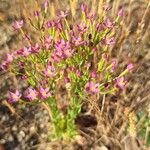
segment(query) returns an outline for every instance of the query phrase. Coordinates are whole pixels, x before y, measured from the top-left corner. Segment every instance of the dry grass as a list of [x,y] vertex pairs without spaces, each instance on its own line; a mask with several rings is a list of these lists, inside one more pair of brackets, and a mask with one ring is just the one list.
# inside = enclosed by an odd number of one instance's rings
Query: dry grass
[[[141,77],[146,78],[144,82],[149,82],[150,78],[140,72],[141,65],[145,65],[146,62],[145,57],[147,56],[149,48],[145,49],[146,45],[150,44],[149,42],[150,36],[149,15],[150,17],[150,1],[148,0],[141,1],[127,0],[124,1],[118,0],[117,1],[109,2],[112,7],[111,14],[112,16],[117,13],[118,9],[121,7],[125,8],[125,15],[122,27],[120,31],[117,36],[117,41],[118,41],[111,51],[111,55],[118,57],[118,58],[122,67],[124,61],[131,61],[137,65],[137,70],[130,77],[129,88],[125,91],[123,95],[118,94],[117,97],[113,96],[98,97],[94,97],[88,100],[88,108],[90,111],[83,115],[91,114],[95,116],[97,121],[96,129],[90,128],[87,132],[89,133],[84,132],[84,136],[88,139],[88,134],[94,134],[95,143],[99,143],[99,145],[110,145],[114,150],[121,149],[125,150],[132,149],[134,150],[143,149],[144,140],[141,144],[136,137],[140,123],[136,123],[135,119],[136,117],[136,112],[140,109],[147,110],[144,108],[147,103],[149,106],[149,100],[148,89],[149,85],[146,84],[142,85],[140,83]],[[50,7],[50,18],[54,18],[57,14],[57,10],[61,8],[63,9],[67,5],[67,9],[69,8],[72,14],[73,19],[78,13],[79,5],[82,1],[76,0],[63,1],[57,0],[51,2]],[[22,9],[20,16],[24,16],[28,18],[31,14],[32,11],[25,11],[28,10],[38,10],[39,8],[38,2],[33,4],[32,1],[28,4],[25,0],[23,1],[18,1],[19,5],[23,6],[26,9]],[[101,15],[103,3],[107,2],[104,0],[93,0],[92,3],[91,10],[93,11],[97,10],[98,14]],[[126,49],[128,42],[130,43],[130,47]],[[129,130],[128,135],[126,130],[129,125]],[[147,72],[144,70],[146,74],[148,71]],[[143,50],[143,52],[140,51]],[[142,58],[139,57],[142,56]]]

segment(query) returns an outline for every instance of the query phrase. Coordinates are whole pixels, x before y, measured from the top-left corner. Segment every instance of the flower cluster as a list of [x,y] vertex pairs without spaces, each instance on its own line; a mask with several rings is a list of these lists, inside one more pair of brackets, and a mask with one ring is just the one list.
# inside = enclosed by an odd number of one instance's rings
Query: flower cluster
[[15,56],[14,55],[13,53],[9,54],[10,53],[6,54],[5,60],[2,62],[1,67],[2,70],[7,70],[9,66],[13,61]]
[[87,92],[91,94],[95,94],[99,92],[99,84],[97,84],[99,83],[95,84],[91,81],[87,83],[85,87]]
[[[43,88],[41,85],[37,90],[32,88],[33,87],[29,87],[24,93],[24,97],[25,97],[30,101],[36,100],[41,99],[39,100],[44,100],[51,96],[52,96],[49,90],[49,88]],[[15,103],[19,101],[22,96],[21,92],[20,92],[17,90],[14,92],[9,91],[9,100],[11,103]]]
[[73,50],[71,48],[69,41],[65,42],[63,39],[59,39],[61,40],[56,41],[55,46],[54,44],[55,49],[54,53],[52,57],[56,62],[59,62],[61,58],[62,59],[66,59],[72,56],[73,54]]
[[[43,24],[43,29],[44,36],[40,37],[40,40],[33,44],[27,45],[20,49],[15,52],[7,54],[5,59],[1,65],[1,69],[7,70],[10,65],[11,71],[15,70],[15,73],[21,74],[22,78],[26,79],[31,86],[35,86],[35,88],[40,85],[44,80],[48,87],[51,83],[56,84],[56,80],[61,76],[65,78],[68,78],[70,83],[75,83],[76,85],[79,79],[82,85],[78,91],[84,91],[91,95],[105,92],[105,83],[109,84],[110,92],[114,88],[119,88],[124,90],[127,82],[124,76],[126,73],[131,71],[135,67],[131,63],[127,65],[127,69],[117,77],[115,77],[118,66],[118,61],[114,58],[111,59],[108,53],[110,47],[115,44],[115,32],[117,29],[119,24],[118,19],[114,20],[111,18],[105,17],[99,23],[97,15],[90,12],[85,4],[82,4],[81,8],[83,17],[83,21],[81,18],[81,23],[75,24],[74,26],[70,25],[66,18],[69,14],[68,11],[60,11],[58,15],[58,19],[46,21]],[[39,93],[30,88],[27,93],[28,93],[27,98],[31,100],[35,99],[39,94],[41,99],[47,98],[47,94],[48,90],[44,92],[44,88],[40,88]],[[12,27],[16,30],[21,30],[24,25],[24,21],[20,20],[13,23]],[[93,61],[92,58],[100,52],[99,58],[100,58],[99,62],[94,62],[93,67],[91,63]],[[43,6],[44,6],[44,12],[48,7],[48,1],[46,1]],[[34,17],[38,17],[41,12],[34,11]],[[118,17],[122,17],[123,12],[121,9],[118,13]],[[20,69],[24,69],[24,73],[20,73]],[[17,96],[13,101],[18,101]],[[33,22],[32,25],[37,26]],[[103,78],[99,80],[101,75]],[[18,91],[15,95],[18,96]],[[55,89],[50,86],[49,88]],[[10,99],[12,100],[12,95]],[[64,72],[64,75],[61,73]],[[67,69],[72,68],[74,69]],[[38,27],[38,21],[37,24]]]
[[[53,20],[47,20],[46,15],[49,5],[47,0],[43,6],[43,12],[35,11],[34,12],[33,20],[29,19],[32,27],[37,30],[37,35],[41,36],[36,38],[36,43],[29,38],[26,40],[29,40],[25,46],[12,53],[7,54],[5,59],[1,65],[2,70],[8,69],[29,83],[29,88],[25,89],[25,94],[21,94],[18,90],[14,93],[9,91],[9,98],[11,103],[17,102],[24,97],[31,102],[35,100],[38,101],[43,100],[50,102],[47,104],[56,103],[52,106],[58,106],[55,101],[49,101],[49,98],[57,98],[58,85],[63,83],[63,87],[65,85],[70,103],[76,99],[75,104],[70,109],[76,110],[73,112],[77,115],[76,109],[80,109],[82,105],[80,99],[84,99],[93,95],[100,94],[115,94],[118,90],[115,89],[125,90],[127,82],[125,75],[133,70],[134,66],[130,62],[127,66],[121,73],[118,73],[118,62],[116,58],[112,58],[109,51],[116,42],[115,36],[120,25],[120,21],[123,13],[121,9],[118,14],[117,19],[105,16],[100,19],[97,14],[90,12],[85,4],[81,5],[82,17],[80,23],[73,22],[73,26],[67,19],[69,11],[60,11],[57,18]],[[23,36],[27,35],[22,28],[25,25],[23,20],[17,21],[12,25],[14,29],[22,32]],[[51,107],[55,111],[58,109]]]

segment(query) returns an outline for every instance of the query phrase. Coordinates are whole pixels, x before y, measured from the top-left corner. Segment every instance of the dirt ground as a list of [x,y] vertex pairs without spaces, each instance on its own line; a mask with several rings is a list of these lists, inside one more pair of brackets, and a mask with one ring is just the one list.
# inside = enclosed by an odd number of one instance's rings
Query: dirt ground
[[[42,150],[111,150],[148,150],[144,144],[143,140],[137,136],[127,135],[123,132],[118,135],[118,139],[112,136],[116,134],[109,135],[101,135],[102,126],[97,124],[96,118],[93,114],[87,115],[85,109],[81,114],[76,121],[81,136],[74,142],[70,144],[60,141],[49,142],[47,133],[48,133],[50,126],[50,119],[47,111],[41,105],[24,107],[19,105],[14,105],[14,111],[9,108],[5,103],[7,90],[16,87],[27,86],[17,82],[16,77],[13,75],[0,71],[0,143],[1,145],[0,150],[35,150],[33,149]],[[125,115],[121,107],[132,108],[136,112],[140,110],[149,114],[150,118],[150,24],[150,6],[149,10],[144,17],[144,26],[137,39],[137,31],[138,25],[147,7],[148,1],[140,1],[133,1],[130,5],[128,1],[121,2],[121,6],[125,9],[130,12],[130,17],[127,18],[126,23],[130,32],[123,43],[116,45],[113,49],[112,55],[116,56],[120,62],[120,67],[125,62],[132,61],[135,65],[135,69],[133,73],[129,75],[128,89],[125,94],[109,97],[110,103],[114,101],[120,101],[121,106],[118,110],[119,115]],[[18,34],[12,30],[11,25],[16,18],[21,18],[24,13],[21,8],[22,4],[19,0],[0,0],[0,62],[3,58],[4,54],[18,48],[22,44],[19,40]],[[69,8],[68,1],[61,2],[63,1],[56,0],[56,3],[60,2],[59,8]],[[121,36],[128,31],[123,29],[122,29]],[[114,103],[113,107],[117,107]],[[96,1],[92,1],[96,3]],[[112,2],[112,4],[116,1]]]

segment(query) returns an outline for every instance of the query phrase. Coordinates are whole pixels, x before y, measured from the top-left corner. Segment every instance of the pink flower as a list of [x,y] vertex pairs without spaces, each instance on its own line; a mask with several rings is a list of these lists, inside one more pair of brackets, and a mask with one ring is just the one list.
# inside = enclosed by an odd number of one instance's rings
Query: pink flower
[[74,51],[71,49],[66,49],[64,52],[64,57],[67,58],[71,57],[72,56]]
[[63,30],[63,25],[61,20],[59,20],[61,19],[57,20],[57,22],[55,22],[56,29],[60,32]]
[[110,38],[105,38],[104,40],[104,44],[109,45],[114,45],[115,43],[115,39],[116,38],[112,37],[109,39]]
[[59,57],[55,54],[50,57],[56,62],[60,62],[60,57]]
[[12,25],[12,27],[16,30],[22,28],[24,24],[24,21],[22,20],[18,21],[15,21]]
[[87,20],[88,19],[91,21],[93,21],[96,15],[94,13],[90,14],[91,13],[86,13]]
[[107,11],[111,10],[112,7],[107,4],[105,5],[103,6],[105,7],[103,7],[105,11]]
[[73,38],[73,42],[75,46],[79,46],[85,43],[82,39],[80,35],[78,38],[74,37]]
[[58,40],[55,44],[56,45],[54,45],[56,50],[54,52],[53,59],[57,59],[58,61],[58,58],[63,59],[65,59],[72,56],[73,52],[73,51],[70,47],[70,43],[68,41],[66,42],[63,40],[62,39]]
[[100,23],[99,22],[96,26],[96,30],[99,32],[103,30],[104,29],[104,25]]
[[71,81],[69,77],[66,77],[64,80],[65,84],[70,83],[70,81]]
[[67,10],[65,11],[60,11],[58,15],[59,19],[60,17],[61,19],[66,17],[67,15],[68,17],[68,11]]
[[92,52],[96,52],[98,49],[96,47],[92,49]]
[[82,76],[82,72],[79,70],[77,70],[76,73],[78,77],[81,77]]
[[45,79],[41,81],[41,84],[44,85],[48,85],[49,82],[48,81],[46,77]]
[[55,68],[49,65],[48,66],[47,68],[44,72],[44,74],[48,77],[53,77],[55,74]]
[[48,0],[46,0],[43,5],[45,10],[46,9],[47,9],[49,5],[49,4]]
[[23,56],[27,57],[30,53],[29,48],[25,47],[24,47],[22,52],[22,56]]
[[34,11],[33,13],[35,17],[39,17],[39,11]]
[[36,43],[34,46],[34,50],[35,52],[39,52],[40,51],[40,47],[41,48],[39,43]]
[[84,12],[86,17],[90,16],[89,15],[89,13],[88,15],[89,11],[87,5],[84,3],[82,3],[81,8],[82,12]]
[[97,76],[97,75],[96,71],[92,71],[91,73],[91,77],[94,78],[98,77]]
[[55,51],[55,55],[54,53],[53,58],[57,63],[58,60],[58,62],[63,59],[65,59],[65,57],[63,53],[63,51]]
[[16,52],[18,53],[16,54],[26,57],[31,53],[30,48],[24,47]]
[[95,84],[95,83],[91,81],[89,82],[85,85],[86,92],[87,92],[91,94],[95,94],[99,92],[99,84]]
[[45,36],[44,41],[44,46],[46,49],[50,49],[52,47],[53,41],[53,37],[51,36],[50,36],[46,38]]
[[26,75],[22,75],[21,78],[23,80],[27,80],[28,78],[28,76]]
[[51,96],[51,93],[49,92],[49,88],[45,88],[41,87],[39,89],[39,97],[43,100]]
[[107,53],[103,53],[102,56],[102,58],[106,61],[108,61],[109,58]]
[[46,22],[46,27],[49,28],[55,27],[55,25],[56,25],[54,20],[53,20]]
[[73,29],[70,31],[70,35],[72,39],[75,35],[75,33]]
[[115,43],[115,38],[113,37],[111,37],[109,41],[109,45],[114,45]]
[[90,61],[86,66],[87,70],[89,70],[92,65],[92,63]]
[[6,71],[8,69],[9,65],[9,63],[5,61],[3,61],[0,67],[2,70]]
[[117,87],[118,87],[123,90],[124,90],[127,82],[126,82],[124,77],[119,77],[121,78],[117,78],[115,81],[116,88]]
[[24,68],[25,64],[25,62],[21,61],[17,64],[20,64],[18,65],[20,68]]
[[69,67],[69,71],[74,72],[76,71],[76,68],[74,67]]
[[15,103],[15,102],[19,101],[20,97],[22,96],[18,90],[17,89],[15,93],[9,91],[9,100],[11,103]]
[[26,97],[31,101],[35,100],[37,97],[37,91],[34,89],[30,87],[29,87],[26,92],[27,92],[27,96]]
[[104,25],[108,28],[113,28],[114,27],[114,23],[113,22],[112,23],[110,19],[106,19],[104,23]]
[[60,58],[64,58],[63,51],[64,50],[60,49],[57,48],[56,52],[55,50],[55,55],[56,55]]
[[14,55],[12,54],[7,54],[6,57],[6,61],[7,63],[11,63],[13,61],[14,57]]
[[132,71],[134,67],[135,66],[131,63],[127,65],[127,67],[128,71]]
[[81,34],[85,33],[88,29],[85,23],[82,23],[78,25],[77,26],[79,33],[81,33]]
[[85,3],[82,3],[81,8],[81,9],[83,12],[87,12],[88,11],[87,7]]
[[63,50],[65,48],[66,49],[70,47],[68,42],[66,42],[62,39],[59,39],[55,44],[55,48],[59,50],[59,49]]
[[41,48],[39,43],[37,43],[33,46],[30,46],[28,50],[32,53],[38,53],[39,52]]
[[118,63],[117,59],[113,59],[111,65],[112,63],[112,72],[116,72],[115,71],[117,68],[118,67]]

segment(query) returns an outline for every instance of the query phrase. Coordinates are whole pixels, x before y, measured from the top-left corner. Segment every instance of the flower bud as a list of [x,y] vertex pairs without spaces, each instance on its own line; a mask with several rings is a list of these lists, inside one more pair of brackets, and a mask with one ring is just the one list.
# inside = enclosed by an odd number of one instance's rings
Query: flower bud
[[18,21],[15,21],[12,25],[12,27],[16,30],[17,30],[23,27],[24,23],[24,21],[22,20]]
[[127,65],[127,67],[128,71],[132,71],[134,67],[135,66],[131,63]]
[[121,17],[125,14],[124,13],[123,9],[120,9],[118,13],[118,16]]

